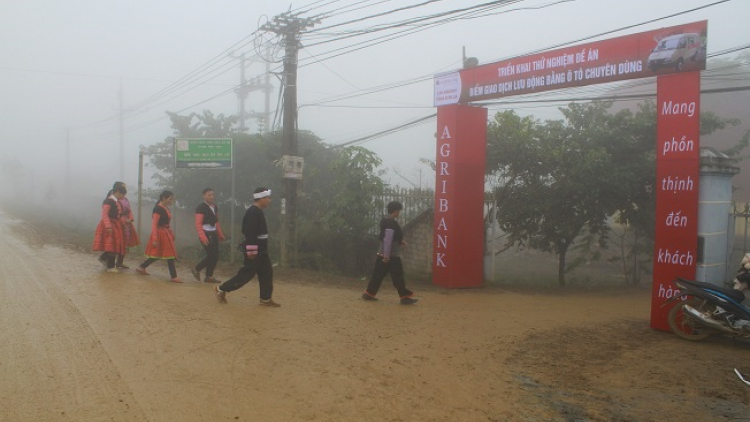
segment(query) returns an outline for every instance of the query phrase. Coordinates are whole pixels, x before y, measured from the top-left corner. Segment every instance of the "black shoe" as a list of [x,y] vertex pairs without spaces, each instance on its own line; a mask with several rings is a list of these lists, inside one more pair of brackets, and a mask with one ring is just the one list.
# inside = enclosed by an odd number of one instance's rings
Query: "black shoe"
[[205,283],[211,283],[218,284],[222,283],[221,281],[216,279],[213,277],[206,277],[204,280]]
[[99,256],[98,259],[99,262],[107,268],[108,267],[107,260],[108,259],[103,256]]
[[410,305],[414,304],[418,302],[418,299],[416,299],[409,297],[404,297],[406,298],[401,298],[400,303],[403,305]]
[[191,273],[197,281],[201,281],[200,274],[201,273],[194,268],[191,268]]
[[365,293],[362,294],[362,299],[366,301],[375,301],[379,300],[375,297],[365,292]]

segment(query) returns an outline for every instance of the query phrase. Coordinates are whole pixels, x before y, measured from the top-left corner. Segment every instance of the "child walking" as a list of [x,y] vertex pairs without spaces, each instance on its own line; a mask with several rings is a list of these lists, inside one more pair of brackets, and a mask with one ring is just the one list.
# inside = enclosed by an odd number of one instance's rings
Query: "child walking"
[[361,296],[364,301],[377,301],[376,295],[386,275],[390,274],[393,284],[399,295],[401,304],[408,305],[415,304],[419,300],[413,298],[413,292],[406,289],[402,262],[400,256],[400,248],[406,245],[400,225],[396,221],[403,207],[400,202],[394,201],[387,205],[387,215],[381,220],[379,233],[380,245],[371,279],[366,289]]
[[170,282],[177,283],[183,282],[178,278],[175,265],[176,253],[176,249],[174,243],[175,236],[173,231],[170,226],[171,218],[171,213],[169,208],[174,202],[174,195],[171,191],[165,190],[160,194],[159,201],[154,207],[152,215],[152,228],[151,235],[146,248],[145,254],[147,258],[135,271],[142,275],[150,275],[145,269],[158,259],[166,259],[170,275]]

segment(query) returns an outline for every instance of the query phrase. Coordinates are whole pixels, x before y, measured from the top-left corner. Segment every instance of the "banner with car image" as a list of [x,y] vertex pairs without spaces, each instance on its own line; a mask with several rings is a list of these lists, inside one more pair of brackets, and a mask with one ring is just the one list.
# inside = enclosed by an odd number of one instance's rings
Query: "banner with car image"
[[672,73],[704,70],[706,65],[707,23],[706,20],[558,49],[438,75],[434,79],[434,106],[490,100],[505,97],[601,83],[656,76]]

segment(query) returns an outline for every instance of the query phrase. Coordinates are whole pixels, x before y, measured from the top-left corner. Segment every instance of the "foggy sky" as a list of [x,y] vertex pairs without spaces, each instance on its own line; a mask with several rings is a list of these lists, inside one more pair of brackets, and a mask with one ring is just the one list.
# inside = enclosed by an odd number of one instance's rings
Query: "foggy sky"
[[[162,104],[163,99],[136,109],[131,108],[218,55],[227,56],[227,48],[251,34],[268,18],[285,11],[290,4],[274,0],[191,2],[168,0],[72,0],[64,2],[53,0],[5,1],[0,6],[0,154],[21,160],[32,173],[36,190],[51,184],[60,188],[64,175],[66,128],[69,128],[73,183],[80,189],[106,190],[119,175],[119,92],[122,85],[124,109],[125,182],[136,183],[138,146],[156,144],[172,134],[164,110],[179,111],[238,85],[240,69],[227,66],[227,71]],[[365,89],[459,68],[463,47],[484,64],[712,3],[705,0],[669,0],[651,1],[579,0],[564,2],[539,10],[520,10],[478,19],[454,22],[311,65],[311,58],[334,48],[365,40],[361,38],[301,49],[299,56],[299,127],[317,133],[325,142],[336,144],[388,128],[432,112],[432,80],[400,88],[327,104],[352,107],[322,107],[309,104]],[[750,14],[750,1],[734,0],[708,8],[601,37],[608,38],[704,19],[709,21],[708,54],[750,42],[747,18]],[[388,168],[397,168],[413,183],[430,184],[433,172],[418,163],[419,158],[434,158],[434,122],[362,144],[379,154]],[[425,7],[329,31],[358,28],[481,3],[477,0],[445,0]],[[231,92],[181,113],[200,112],[206,108],[217,114],[236,114],[238,98]],[[378,6],[325,19],[317,26],[325,26],[421,1],[391,1]],[[557,117],[556,105],[517,110],[544,119]],[[263,97],[254,92],[247,103],[247,110],[262,111]],[[555,0],[527,0],[505,10],[550,4]],[[357,1],[343,0],[302,16],[329,11]],[[247,68],[249,78],[261,74],[265,65],[256,61]],[[308,1],[290,3],[293,10],[320,2]],[[272,108],[276,106],[278,79],[273,80]],[[232,53],[253,55],[252,44]],[[394,183],[409,184],[402,178],[392,174],[387,178]],[[310,45],[318,39],[302,39],[303,45]],[[253,120],[247,121],[250,128],[257,127]]]

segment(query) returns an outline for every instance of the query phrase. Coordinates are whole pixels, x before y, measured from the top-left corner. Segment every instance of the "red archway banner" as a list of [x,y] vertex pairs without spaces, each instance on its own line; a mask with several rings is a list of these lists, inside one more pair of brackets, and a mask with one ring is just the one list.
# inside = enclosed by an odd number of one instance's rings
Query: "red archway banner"
[[706,62],[707,20],[696,22],[553,50],[438,75],[434,79],[434,106],[483,101],[511,96],[617,81],[656,76],[677,72],[705,70]]
[[467,106],[466,103],[572,87],[647,77],[658,76],[657,99],[658,118],[657,149],[657,179],[655,183],[657,199],[651,327],[668,331],[667,316],[669,309],[660,307],[674,292],[672,281],[676,276],[694,279],[697,260],[697,239],[699,164],[699,123],[700,71],[706,66],[707,21],[699,21],[535,54],[438,75],[434,79],[434,103],[438,108],[438,124],[433,283],[447,287],[469,287],[481,285],[482,275],[482,208],[487,110]]

